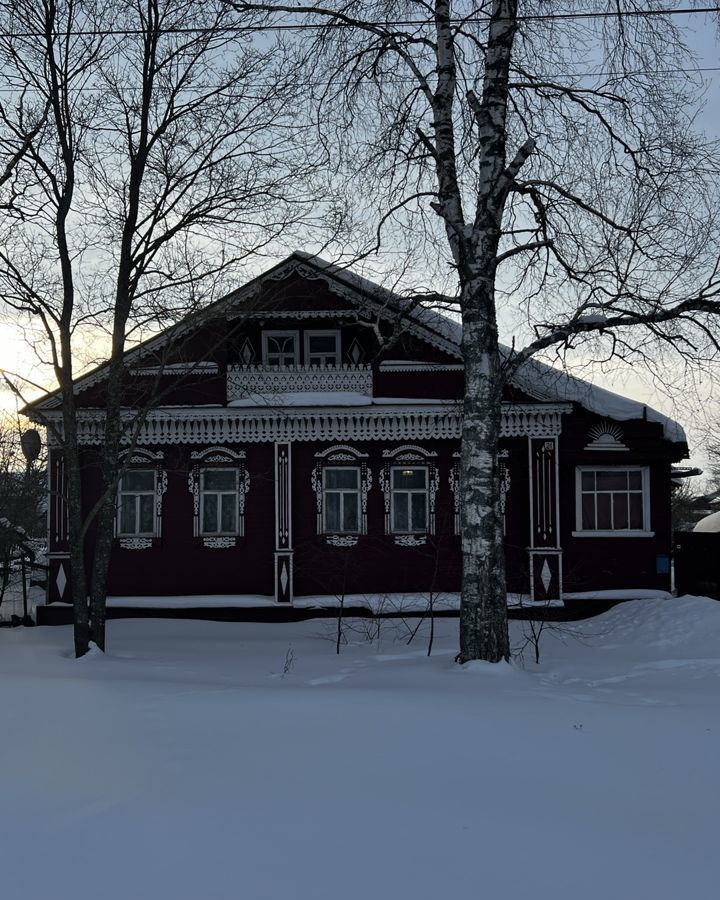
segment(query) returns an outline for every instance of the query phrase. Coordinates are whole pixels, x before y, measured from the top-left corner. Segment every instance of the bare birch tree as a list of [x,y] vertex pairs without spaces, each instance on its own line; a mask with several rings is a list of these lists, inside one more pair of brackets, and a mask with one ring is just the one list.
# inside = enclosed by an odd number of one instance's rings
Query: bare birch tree
[[[280,55],[270,39],[256,40],[262,16],[248,14],[239,25],[236,14],[219,0],[189,0],[181,5],[167,0],[12,0],[0,3],[0,169],[8,174],[0,185],[5,216],[0,225],[0,296],[17,317],[41,332],[34,349],[51,363],[62,397],[62,427],[53,435],[63,449],[67,470],[70,548],[76,655],[85,654],[91,640],[104,650],[106,584],[112,538],[119,453],[125,426],[121,413],[124,352],[136,323],[149,321],[156,329],[176,316],[181,297],[183,311],[210,298],[215,284],[255,251],[269,246],[307,212],[307,197],[301,191],[312,162],[296,139],[298,124],[292,57]],[[105,329],[108,339],[104,449],[102,453],[103,497],[93,510],[96,538],[92,561],[86,559],[84,546],[89,520],[82,515],[81,450],[78,440],[78,410],[72,382],[78,373],[79,332],[86,326]]]
[[[671,346],[696,357],[716,348],[710,318],[718,312],[716,150],[692,131],[700,86],[670,2],[661,14],[634,0],[613,0],[605,4],[543,0],[484,0],[477,2],[410,0],[308,4],[235,3],[236,10],[273,9],[276,25],[299,28],[312,65],[312,83],[323,134],[356,198],[369,198],[359,223],[375,215],[377,244],[414,252],[416,262],[452,273],[451,301],[462,317],[465,387],[461,466],[463,577],[459,660],[507,660],[509,652],[497,456],[503,386],[534,354],[581,349],[587,357],[647,357],[653,347]],[[515,336],[510,349],[499,344],[498,315]]]

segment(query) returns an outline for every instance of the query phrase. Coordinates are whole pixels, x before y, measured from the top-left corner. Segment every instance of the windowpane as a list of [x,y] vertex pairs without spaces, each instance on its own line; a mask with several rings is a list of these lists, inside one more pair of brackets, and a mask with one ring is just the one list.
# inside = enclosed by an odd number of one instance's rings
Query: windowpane
[[647,482],[644,469],[636,468],[608,467],[608,468],[580,472],[580,529],[590,531],[612,531],[621,532],[629,530],[640,531],[648,527],[645,511]]
[[609,530],[612,528],[611,513],[611,494],[607,493],[597,493],[597,516],[596,527],[600,530]]
[[339,493],[327,493],[324,498],[325,504],[324,508],[325,530],[328,532],[336,532],[341,530],[340,511],[341,502]]
[[425,489],[427,486],[427,469],[393,469],[393,489]]
[[613,493],[613,526],[616,530],[628,528],[628,493]]
[[582,494],[582,529],[587,530],[596,530],[595,511],[595,494]]
[[393,500],[393,514],[392,531],[400,533],[409,532],[409,519],[408,515],[409,503],[409,494],[396,494]]
[[221,531],[227,533],[236,533],[237,529],[237,498],[236,494],[226,494],[221,496]]
[[646,527],[643,518],[643,498],[641,493],[631,493],[629,496],[629,527],[633,529],[642,529]]
[[359,531],[359,516],[358,493],[343,493],[343,520],[342,527],[345,532],[354,532]]
[[618,490],[626,491],[628,486],[628,471],[600,471],[596,473],[597,479],[597,491]]
[[127,534],[132,534],[136,533],[136,521],[135,496],[121,495],[120,500],[120,533]]
[[311,354],[335,354],[337,350],[337,335],[311,335],[308,339],[309,350]]
[[410,495],[412,515],[411,531],[425,531],[427,526],[427,519],[426,515],[427,507],[427,495],[424,493],[414,493]]
[[154,528],[154,508],[155,500],[154,495],[145,494],[139,497],[140,511],[140,532],[148,534],[153,532]]
[[224,470],[207,470],[202,473],[203,483],[203,489],[208,490],[236,490],[237,482],[237,474],[236,470],[222,469]]
[[215,533],[218,529],[218,496],[215,494],[207,494],[203,496],[202,511],[203,511],[202,520],[202,531],[205,533]]
[[335,468],[324,470],[324,479],[325,487],[329,489],[335,489],[339,488],[350,489],[357,489],[359,485],[359,470],[356,468]]
[[155,485],[155,474],[154,470],[132,470],[125,473],[122,478],[121,487],[122,491],[154,491]]

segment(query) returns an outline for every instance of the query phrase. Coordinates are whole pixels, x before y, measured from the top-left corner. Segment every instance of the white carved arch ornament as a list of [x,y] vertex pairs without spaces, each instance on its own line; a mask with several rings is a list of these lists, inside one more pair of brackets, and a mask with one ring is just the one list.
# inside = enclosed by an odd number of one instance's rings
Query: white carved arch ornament
[[[391,512],[392,488],[391,470],[392,466],[405,463],[409,464],[420,465],[428,469],[428,534],[435,534],[436,528],[436,496],[439,486],[439,478],[436,453],[414,444],[405,444],[396,448],[385,450],[382,455],[385,461],[379,477],[380,486],[384,497],[385,534],[392,534]],[[395,535],[395,543],[401,546],[416,546],[426,542],[422,536],[412,535]]]
[[[153,525],[153,531],[152,536],[134,536],[120,534],[120,514],[119,503],[114,522],[114,532],[122,549],[139,550],[152,549],[153,540],[162,536],[162,502],[168,486],[168,479],[167,472],[163,466],[164,455],[163,451],[153,451],[141,448],[122,450],[118,458],[124,475],[128,470],[136,469],[153,470],[155,474],[154,482]],[[118,497],[120,490],[121,480],[118,484]]]
[[[237,537],[244,537],[244,521],[246,497],[250,489],[250,475],[245,465],[246,453],[223,446],[212,446],[199,450],[192,451],[190,455],[193,463],[188,474],[188,489],[192,497],[193,507],[193,537],[201,537],[200,504],[201,468],[229,468],[237,470]],[[236,546],[236,536],[203,536],[203,546],[209,549],[228,549]]]
[[[311,474],[311,485],[316,497],[316,530],[319,535],[324,534],[323,509],[323,467],[332,465],[353,464],[360,468],[360,534],[367,534],[367,503],[368,493],[372,485],[372,473],[367,463],[368,455],[347,444],[335,444],[315,454],[316,463]],[[349,547],[357,543],[357,537],[353,535],[327,535],[326,540],[329,545],[339,547]]]

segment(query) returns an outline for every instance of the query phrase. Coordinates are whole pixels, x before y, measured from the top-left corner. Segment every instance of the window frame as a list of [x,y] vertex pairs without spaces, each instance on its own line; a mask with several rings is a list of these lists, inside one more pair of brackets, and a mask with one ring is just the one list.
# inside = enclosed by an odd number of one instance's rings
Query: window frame
[[331,368],[340,368],[342,361],[341,332],[340,329],[311,329],[304,331],[303,339],[304,347],[304,357],[305,365],[309,368],[315,365],[319,367],[329,367],[327,362],[313,364],[310,359],[311,354],[310,349],[310,341],[312,337],[326,337],[331,336],[336,339],[335,361]]
[[[429,533],[430,510],[430,466],[413,463],[408,463],[403,465],[393,465],[389,466],[390,484],[390,533],[394,535],[423,535]],[[425,497],[425,512],[423,528],[413,528],[412,502],[408,499],[408,529],[399,530],[395,528],[395,515],[396,495],[401,493],[409,495],[422,493]],[[405,471],[410,470],[423,470],[425,474],[425,488],[394,488],[394,471]]]
[[[214,465],[216,466],[201,466],[198,470],[199,511],[198,536],[203,538],[224,537],[238,537],[241,532],[241,512],[240,508],[241,474],[240,469],[237,465],[233,466]],[[229,496],[234,496],[235,530],[223,530],[219,527],[216,531],[205,531],[205,498],[208,493],[218,497]],[[204,476],[209,472],[233,472],[235,483],[234,490],[204,489]],[[216,512],[216,518],[218,526],[222,525],[222,500],[219,500]]]
[[[331,465],[322,467],[322,520],[323,534],[330,535],[334,534],[359,536],[362,532],[362,482],[363,474],[361,465]],[[338,529],[327,528],[327,493],[339,493],[341,497],[340,504],[340,521],[342,525],[344,514],[344,494],[355,494],[357,500],[355,528],[350,530],[342,528]],[[357,476],[357,488],[328,488],[326,484],[326,476],[328,472],[337,470],[342,471],[354,471]]]
[[289,337],[293,339],[294,356],[294,360],[290,367],[294,368],[299,366],[299,354],[300,346],[298,330],[292,330],[272,329],[272,330],[262,330],[262,358],[264,367],[271,367],[275,369],[281,369],[288,368],[288,363],[276,364],[272,364],[268,362],[269,351],[268,350],[268,338],[283,337]]
[[[157,536],[156,508],[158,493],[158,467],[137,465],[128,468],[124,471],[118,481],[117,488],[116,513],[116,528],[115,533],[117,538],[152,538]],[[124,490],[122,485],[126,476],[138,472],[150,472],[153,476],[153,489],[141,490]],[[136,529],[132,531],[122,531],[122,500],[123,496],[135,496],[135,507]],[[139,530],[141,516],[140,511],[140,499],[143,495],[151,497],[152,505],[152,525],[149,531]]]
[[[650,479],[650,467],[646,465],[627,465],[598,464],[576,466],[575,475],[575,499],[576,511],[575,522],[576,530],[571,533],[575,537],[609,537],[613,538],[632,537],[653,537],[655,532],[651,530]],[[620,473],[641,472],[642,511],[643,523],[642,528],[612,529],[582,529],[582,502],[583,494],[592,493],[582,489],[582,475],[589,472],[595,473],[606,472],[615,474]],[[629,489],[625,491],[603,491],[600,493],[621,494],[639,493]],[[597,497],[598,492],[596,488],[593,494]]]

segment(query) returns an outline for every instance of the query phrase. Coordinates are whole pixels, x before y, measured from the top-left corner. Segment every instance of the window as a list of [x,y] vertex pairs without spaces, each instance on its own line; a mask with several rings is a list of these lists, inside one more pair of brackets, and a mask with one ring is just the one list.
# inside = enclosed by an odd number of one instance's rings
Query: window
[[298,331],[268,331],[263,333],[263,362],[265,366],[282,367],[292,367],[298,365]]
[[391,467],[391,520],[393,533],[425,533],[428,529],[428,469],[424,467],[407,468],[403,467]]
[[121,478],[118,493],[118,535],[153,536],[155,531],[156,469],[135,469],[126,472]]
[[200,475],[201,535],[238,535],[239,486],[238,469],[202,469]]
[[620,533],[649,534],[649,470],[645,467],[609,467],[605,468],[579,467],[576,471],[576,534],[590,533],[599,534],[615,534]]
[[305,362],[307,366],[328,366],[335,367],[340,365],[340,331],[305,331]]
[[353,467],[331,468],[323,468],[323,528],[326,533],[341,533],[356,534],[360,533],[360,507],[361,503],[360,490],[360,468]]

